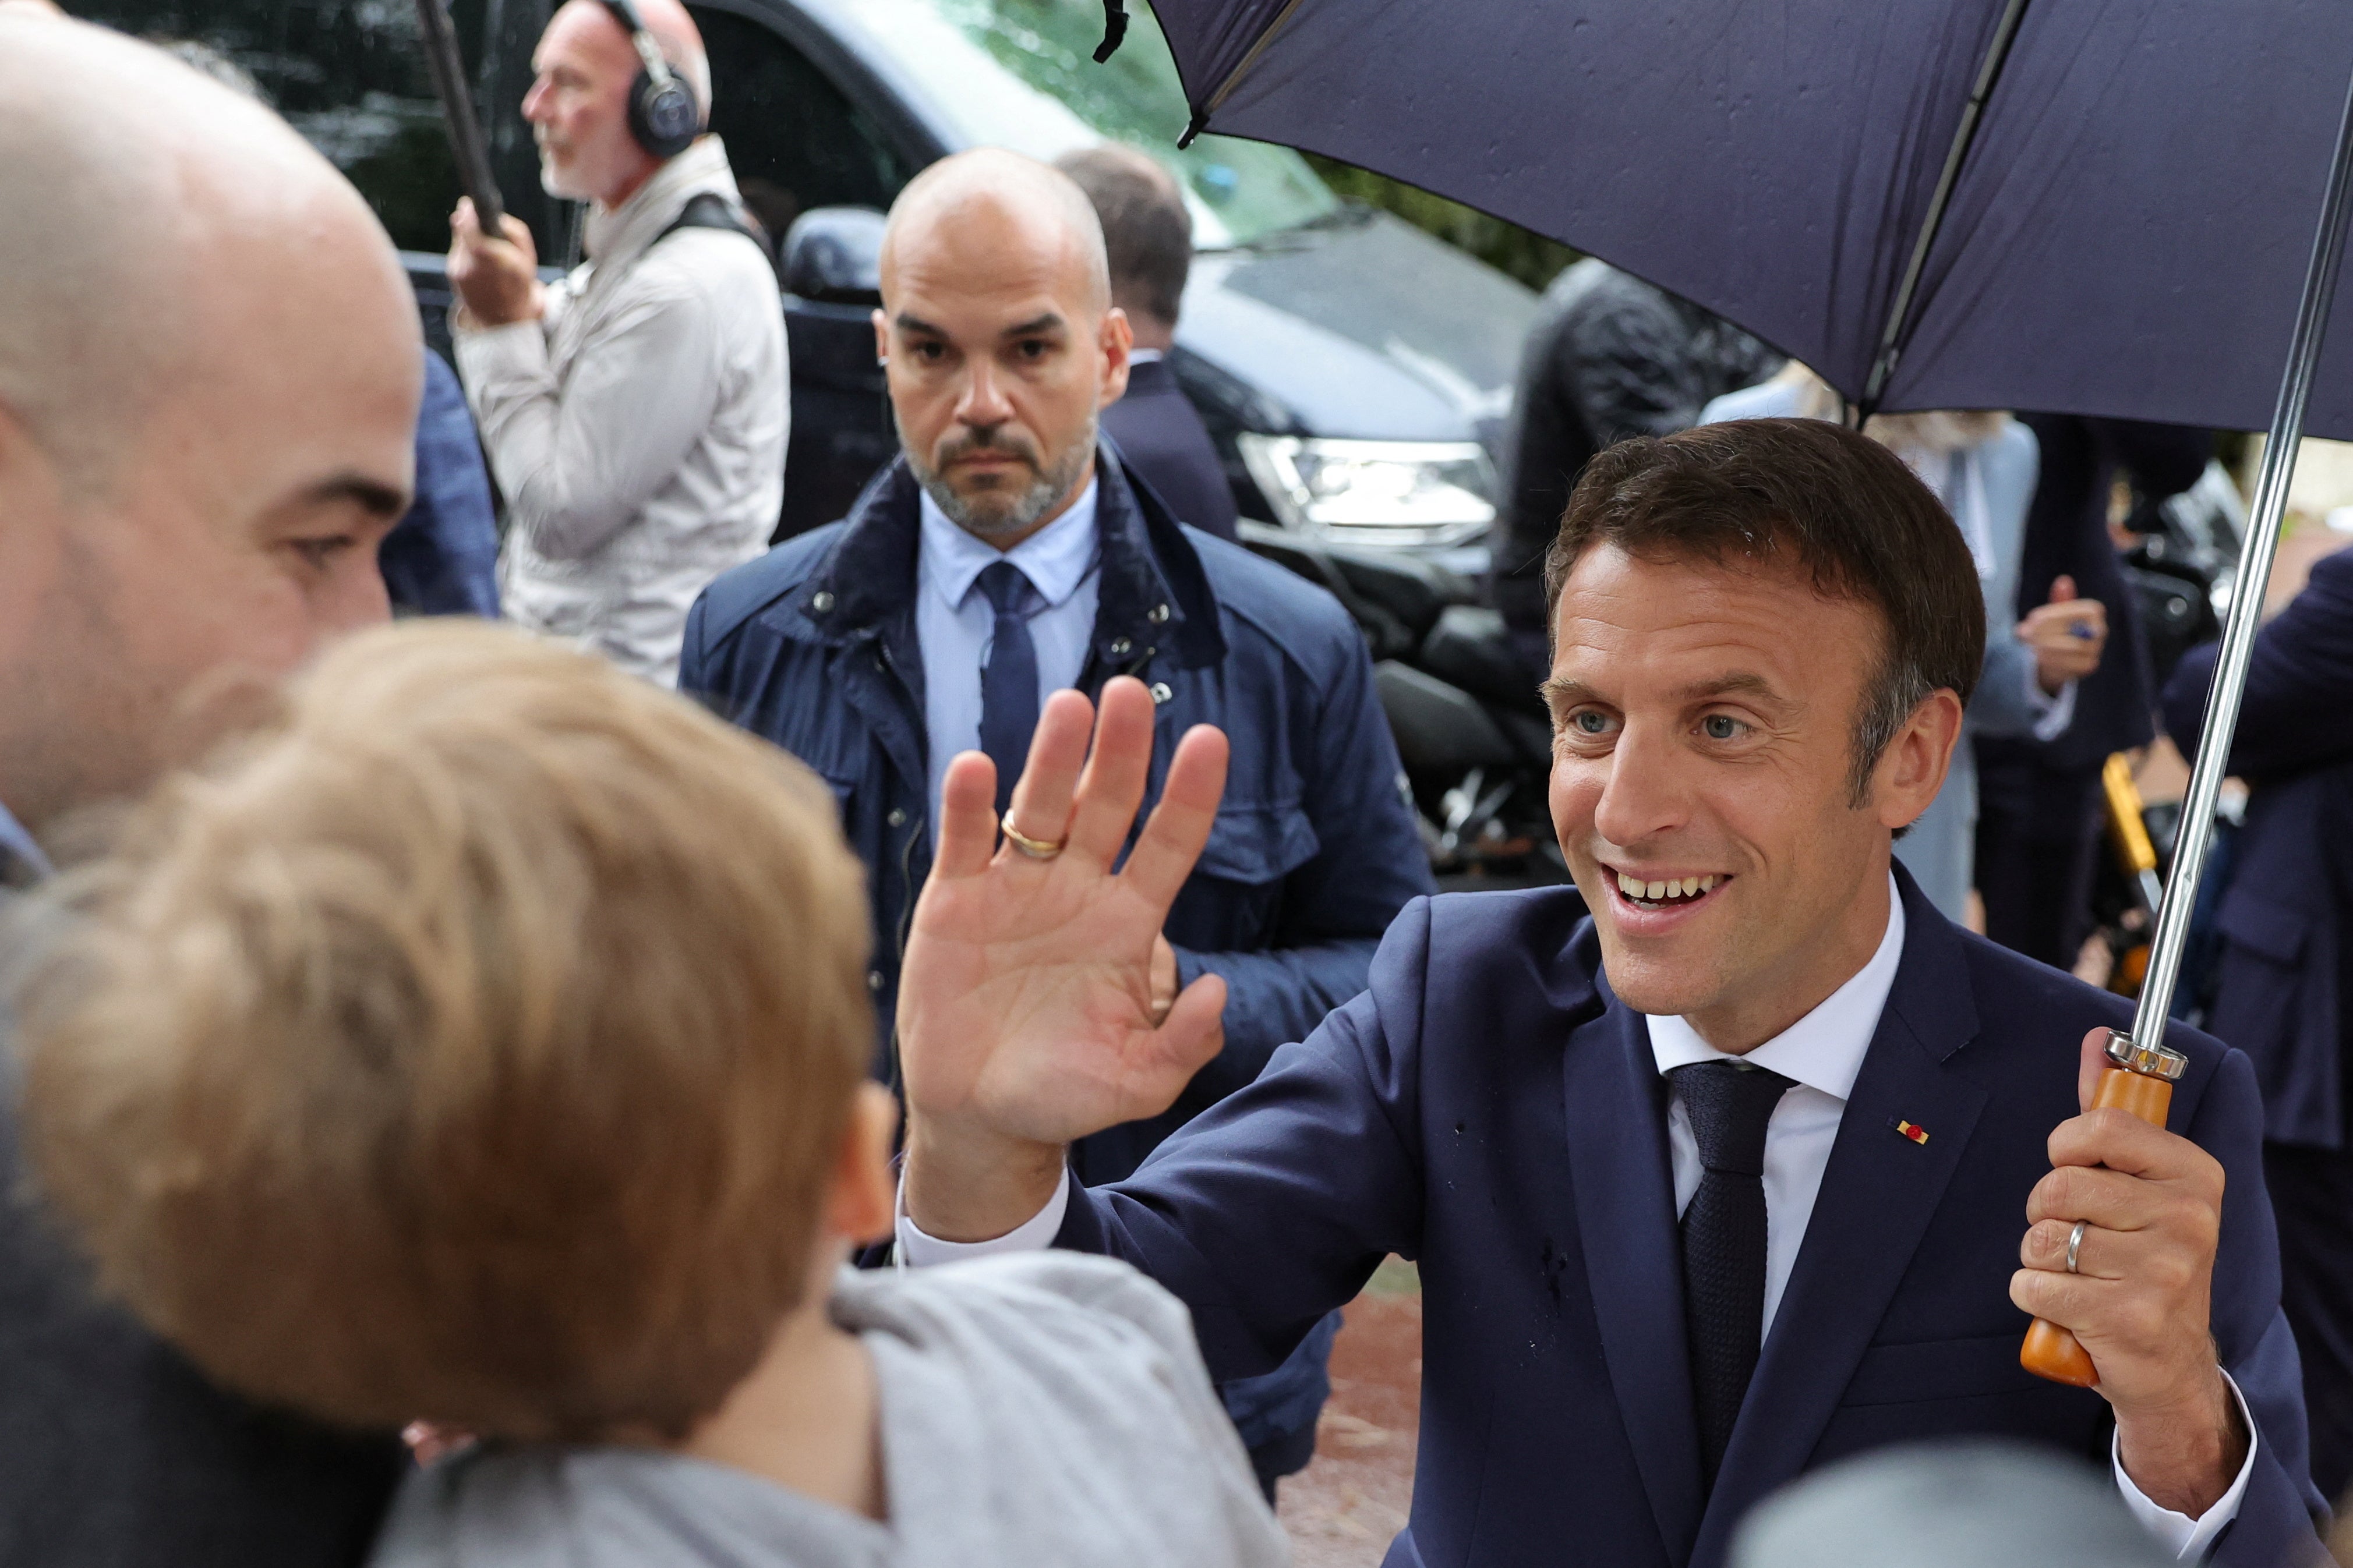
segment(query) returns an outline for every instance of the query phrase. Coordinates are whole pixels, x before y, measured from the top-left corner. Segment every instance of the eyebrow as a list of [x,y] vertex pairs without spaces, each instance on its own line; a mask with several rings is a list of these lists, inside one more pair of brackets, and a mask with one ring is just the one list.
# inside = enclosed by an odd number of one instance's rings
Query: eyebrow
[[1060,329],[1066,325],[1063,319],[1058,312],[1049,311],[1029,321],[1005,329],[1000,337],[1010,339],[1034,335]]
[[1688,700],[1701,700],[1737,695],[1761,698],[1777,702],[1782,700],[1779,692],[1768,679],[1755,672],[1736,671],[1688,685],[1679,694]]
[[[1059,312],[1050,311],[1037,317],[1004,329],[1000,336],[1008,340],[1063,329],[1068,324]],[[946,339],[951,336],[945,330],[902,310],[894,319],[894,324],[900,331]]]
[[1556,708],[1595,698],[1594,689],[1580,680],[1552,677],[1540,683],[1538,694],[1549,706]]
[[[1687,685],[1677,695],[1685,700],[1702,700],[1730,696],[1751,696],[1777,703],[1785,700],[1772,683],[1760,674],[1746,671],[1735,671]],[[1578,679],[1549,678],[1540,685],[1539,693],[1548,704],[1556,707],[1586,700],[1599,700],[1594,689]]]
[[408,510],[411,498],[406,491],[353,471],[332,476],[306,489],[298,500],[303,506],[330,506],[341,503],[353,504],[374,518],[397,520]]

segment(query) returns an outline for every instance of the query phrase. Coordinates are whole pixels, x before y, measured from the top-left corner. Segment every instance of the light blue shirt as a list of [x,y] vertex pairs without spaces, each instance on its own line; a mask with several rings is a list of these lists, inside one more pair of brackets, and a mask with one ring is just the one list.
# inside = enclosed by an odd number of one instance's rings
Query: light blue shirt
[[24,861],[40,877],[46,878],[54,874],[54,868],[37,843],[7,809],[4,804],[0,804],[0,849]]
[[1008,559],[1022,570],[1047,605],[1028,622],[1036,654],[1041,707],[1047,694],[1079,684],[1094,629],[1099,595],[1099,546],[1096,525],[1097,485],[1092,479],[1065,513],[1006,552],[951,521],[926,493],[921,497],[916,627],[923,675],[928,758],[928,803],[932,837],[936,844],[943,783],[948,763],[957,752],[979,749],[982,677],[991,648],[996,612],[976,581],[985,567]]

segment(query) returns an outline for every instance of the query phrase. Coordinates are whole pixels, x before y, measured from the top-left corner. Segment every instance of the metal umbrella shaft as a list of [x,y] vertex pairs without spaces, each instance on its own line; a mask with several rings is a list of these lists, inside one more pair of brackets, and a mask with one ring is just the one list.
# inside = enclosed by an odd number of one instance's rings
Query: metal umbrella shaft
[[2348,206],[2353,205],[2353,85],[2348,85],[2326,198],[2314,244],[2283,384],[2261,465],[2251,519],[2183,808],[2172,867],[2167,881],[2133,1025],[2133,1040],[2146,1047],[2161,1044],[2185,948],[2196,894],[2211,838],[2212,818],[2229,756],[2285,509],[2310,391],[2331,308],[2343,252]]

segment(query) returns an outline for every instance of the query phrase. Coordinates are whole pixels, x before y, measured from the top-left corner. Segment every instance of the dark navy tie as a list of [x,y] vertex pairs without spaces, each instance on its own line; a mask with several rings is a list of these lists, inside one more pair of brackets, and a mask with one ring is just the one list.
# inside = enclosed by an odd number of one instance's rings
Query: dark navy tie
[[1760,1352],[1767,1267],[1767,1205],[1761,1180],[1767,1124],[1774,1109],[1793,1080],[1766,1070],[1719,1060],[1676,1067],[1669,1075],[1690,1121],[1703,1166],[1702,1179],[1682,1217],[1687,1337],[1706,1484],[1713,1487]]
[[981,748],[997,765],[997,809],[1001,819],[1008,808],[1014,783],[1022,771],[1039,713],[1039,679],[1036,652],[1028,623],[1044,602],[1021,569],[1007,560],[986,566],[976,580],[996,611],[991,649],[982,675]]

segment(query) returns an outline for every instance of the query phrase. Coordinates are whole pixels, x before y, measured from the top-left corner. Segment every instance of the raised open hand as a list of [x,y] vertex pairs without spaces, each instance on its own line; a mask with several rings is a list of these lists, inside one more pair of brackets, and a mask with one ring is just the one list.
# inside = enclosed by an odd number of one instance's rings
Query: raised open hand
[[[1228,754],[1225,736],[1206,725],[1185,735],[1172,759],[1160,800],[1124,868],[1113,870],[1145,793],[1152,752],[1154,702],[1141,682],[1121,677],[1104,686],[1099,718],[1077,691],[1058,692],[1046,703],[1008,815],[1008,837],[997,844],[993,764],[976,752],[957,756],[945,774],[938,855],[914,914],[902,973],[897,1029],[910,1116],[909,1206],[923,1230],[954,1240],[960,1230],[998,1235],[1034,1213],[1036,1184],[1051,1183],[1068,1142],[1164,1110],[1222,1045],[1223,981],[1198,978],[1156,1019],[1153,963],[1164,920],[1207,839],[1222,790]],[[1022,840],[1064,847],[1046,860],[1021,848]]]

